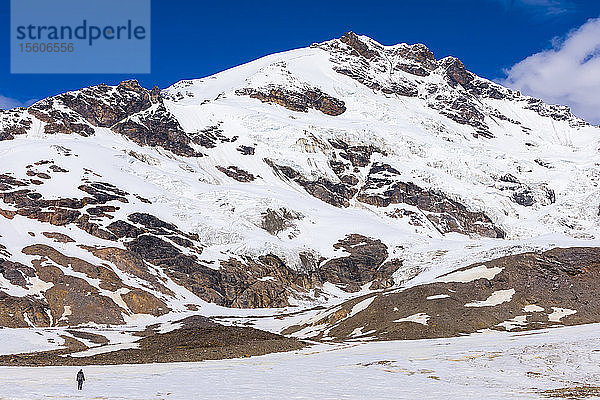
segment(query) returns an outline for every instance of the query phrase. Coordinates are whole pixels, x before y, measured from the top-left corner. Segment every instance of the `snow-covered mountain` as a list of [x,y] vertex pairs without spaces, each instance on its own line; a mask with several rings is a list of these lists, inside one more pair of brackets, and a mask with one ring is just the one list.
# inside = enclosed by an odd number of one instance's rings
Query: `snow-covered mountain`
[[172,313],[197,312],[204,315],[228,314],[227,308],[276,308],[330,305],[378,290],[426,283],[457,268],[511,254],[561,247],[598,246],[600,156],[599,129],[572,115],[567,107],[550,105],[474,75],[456,57],[437,59],[423,44],[386,46],[350,32],[341,38],[266,57],[206,78],[179,82],[164,90],[142,88],[136,81],[126,81],[115,87],[100,85],[44,99],[28,108],[0,111],[0,325],[13,327],[135,323]]

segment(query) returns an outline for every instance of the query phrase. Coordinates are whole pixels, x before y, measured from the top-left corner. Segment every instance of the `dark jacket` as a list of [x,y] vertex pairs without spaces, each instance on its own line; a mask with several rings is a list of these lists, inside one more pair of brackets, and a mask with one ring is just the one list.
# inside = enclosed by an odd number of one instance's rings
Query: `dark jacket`
[[77,374],[77,380],[78,382],[82,382],[85,381],[84,373],[81,371],[80,370]]

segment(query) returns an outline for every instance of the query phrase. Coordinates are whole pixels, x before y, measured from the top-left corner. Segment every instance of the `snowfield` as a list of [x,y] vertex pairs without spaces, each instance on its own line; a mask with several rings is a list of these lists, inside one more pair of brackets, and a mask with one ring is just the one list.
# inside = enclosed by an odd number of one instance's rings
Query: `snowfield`
[[360,399],[535,399],[546,398],[540,392],[545,390],[597,384],[600,379],[600,323],[573,327],[565,327],[526,333],[487,332],[459,338],[428,340],[380,342],[358,342],[333,345],[319,344],[301,351],[275,354],[251,358],[179,364],[157,364],[83,367],[87,379],[83,391],[77,393],[75,377],[79,367],[48,367],[40,368],[0,367],[0,398],[6,400],[69,399],[117,399],[140,400],[163,399]]

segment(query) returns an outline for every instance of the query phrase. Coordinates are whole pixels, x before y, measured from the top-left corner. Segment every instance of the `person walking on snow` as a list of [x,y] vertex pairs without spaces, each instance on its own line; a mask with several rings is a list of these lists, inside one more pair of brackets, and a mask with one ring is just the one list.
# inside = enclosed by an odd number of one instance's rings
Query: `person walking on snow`
[[85,377],[82,369],[81,368],[77,374],[77,378],[76,378],[78,385],[78,390],[82,390],[83,382],[85,381]]

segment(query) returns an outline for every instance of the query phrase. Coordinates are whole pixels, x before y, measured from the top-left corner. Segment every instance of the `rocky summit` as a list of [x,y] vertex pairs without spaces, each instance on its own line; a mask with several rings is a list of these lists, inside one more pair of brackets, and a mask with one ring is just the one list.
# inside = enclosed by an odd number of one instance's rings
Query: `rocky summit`
[[[99,85],[47,98],[29,107],[0,111],[0,327],[154,326],[194,316],[211,317],[227,324],[243,322],[277,333],[320,340],[377,339],[407,339],[454,336],[488,329],[521,330],[565,324],[600,322],[595,290],[599,283],[600,130],[572,114],[567,107],[548,104],[475,75],[456,57],[437,58],[424,44],[386,46],[350,32],[339,38],[300,49],[272,55],[203,79],[181,81],[165,89],[141,87],[136,81],[125,81],[116,86]],[[157,335],[170,331],[164,325]]]

